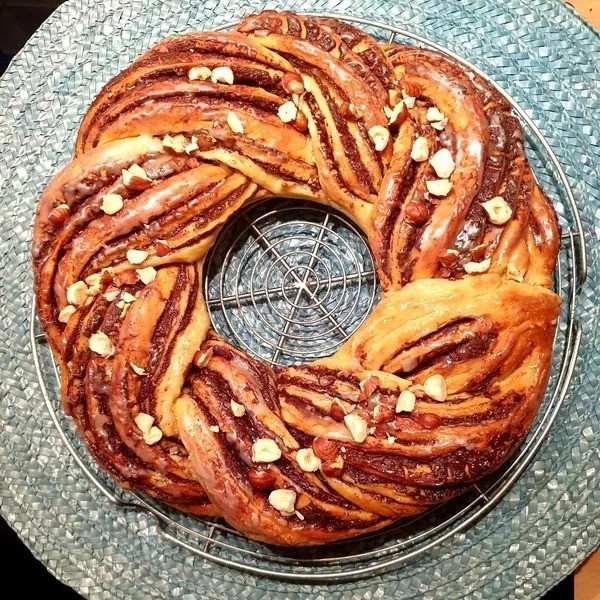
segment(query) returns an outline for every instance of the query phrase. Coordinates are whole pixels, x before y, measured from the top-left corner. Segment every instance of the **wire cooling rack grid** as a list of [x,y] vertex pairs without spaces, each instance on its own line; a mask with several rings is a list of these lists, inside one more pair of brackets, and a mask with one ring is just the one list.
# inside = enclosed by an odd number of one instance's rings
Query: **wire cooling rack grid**
[[291,200],[274,199],[263,202],[244,211],[230,222],[221,233],[206,263],[205,293],[214,329],[252,355],[275,366],[305,363],[331,354],[353,333],[369,314],[378,296],[378,288],[374,262],[365,238],[345,216],[310,203]]
[[[553,369],[545,398],[531,430],[524,443],[500,471],[472,486],[471,492],[412,520],[404,521],[384,531],[314,549],[282,549],[250,541],[219,520],[192,518],[139,494],[124,492],[96,465],[61,409],[57,370],[32,306],[30,334],[36,371],[49,413],[60,436],[84,474],[108,500],[121,507],[142,511],[156,519],[160,536],[214,563],[258,575],[302,583],[345,582],[396,568],[428,553],[434,553],[440,544],[465,530],[493,508],[528,466],[552,425],[568,391],[581,341],[581,329],[574,317],[579,293],[587,275],[585,243],[580,218],[570,186],[553,150],[524,110],[495,82],[464,59],[425,38],[405,30],[374,21],[345,15],[324,15],[358,24],[381,41],[416,43],[439,50],[471,68],[498,88],[519,116],[525,128],[529,153],[537,178],[552,197],[564,232],[553,286],[562,299],[562,308],[556,336]],[[368,315],[379,294],[373,261],[362,234],[343,216],[316,206],[282,200],[275,209],[272,202],[253,206],[227,224],[208,261],[205,291],[214,327],[236,345],[276,365],[298,364],[329,354],[342,344]],[[234,22],[219,29],[233,28]]]

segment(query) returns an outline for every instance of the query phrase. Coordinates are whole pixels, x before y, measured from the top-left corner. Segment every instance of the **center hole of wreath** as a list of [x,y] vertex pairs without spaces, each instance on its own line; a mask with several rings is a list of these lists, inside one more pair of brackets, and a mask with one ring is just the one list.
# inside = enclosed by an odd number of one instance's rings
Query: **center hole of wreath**
[[205,292],[213,328],[235,346],[274,367],[306,363],[332,354],[341,346],[369,315],[380,294],[374,261],[365,237],[348,218],[340,213],[313,203],[294,200],[272,199],[250,206],[229,221],[219,235],[206,263]]

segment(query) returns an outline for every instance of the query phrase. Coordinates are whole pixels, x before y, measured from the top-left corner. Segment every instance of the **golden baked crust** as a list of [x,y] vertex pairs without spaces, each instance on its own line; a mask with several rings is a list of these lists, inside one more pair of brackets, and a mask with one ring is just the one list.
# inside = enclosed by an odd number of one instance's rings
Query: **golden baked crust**
[[[86,114],[79,132],[74,159],[50,182],[39,203],[34,226],[33,259],[38,314],[61,370],[63,402],[97,461],[124,487],[140,490],[193,514],[219,515],[251,538],[279,544],[317,544],[374,530],[462,493],[472,482],[497,468],[520,443],[531,424],[545,390],[560,299],[548,289],[558,251],[559,229],[552,205],[536,183],[524,151],[521,129],[503,98],[482,79],[438,53],[418,48],[378,44],[362,31],[341,22],[269,11],[245,18],[234,33],[199,32],[161,41],[106,85]],[[271,196],[298,197],[329,205],[351,216],[369,237],[384,294],[374,312],[335,355],[304,366],[274,370],[229,345],[212,330],[202,294],[202,263],[222,224],[250,201]],[[275,454],[259,463],[258,440],[275,441]],[[289,490],[286,504],[273,490]]]

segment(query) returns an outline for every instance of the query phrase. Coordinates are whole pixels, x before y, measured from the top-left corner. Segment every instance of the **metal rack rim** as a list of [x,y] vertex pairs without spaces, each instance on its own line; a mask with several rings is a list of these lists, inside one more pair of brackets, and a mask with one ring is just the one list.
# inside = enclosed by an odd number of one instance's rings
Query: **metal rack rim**
[[[582,337],[582,330],[575,320],[576,301],[587,275],[587,261],[584,235],[578,208],[567,178],[552,148],[532,119],[500,85],[464,58],[425,37],[400,28],[364,18],[332,13],[303,13],[310,16],[323,16],[358,23],[388,31],[390,44],[398,34],[435,49],[468,67],[495,87],[509,103],[533,133],[550,159],[568,201],[575,230],[566,232],[562,236],[568,247],[567,265],[569,273],[569,291],[566,300],[568,317],[565,327],[565,340],[556,384],[547,408],[532,434],[519,450],[517,458],[500,478],[484,491],[476,487],[481,495],[446,520],[408,540],[417,543],[429,535],[447,529],[443,533],[399,556],[350,570],[346,569],[314,573],[279,571],[274,569],[237,562],[208,552],[210,545],[219,546],[255,556],[267,561],[275,561],[274,557],[227,544],[211,537],[216,529],[239,535],[228,527],[206,522],[211,526],[209,536],[189,529],[149,503],[139,494],[131,494],[136,500],[132,502],[126,501],[113,493],[100,481],[79,455],[61,424],[44,380],[38,348],[41,339],[35,330],[35,302],[31,308],[30,338],[34,363],[44,400],[54,425],[67,449],[90,482],[111,502],[118,506],[140,510],[156,518],[159,531],[163,537],[199,556],[223,566],[230,567],[261,576],[267,576],[289,581],[310,583],[346,581],[385,571],[410,561],[432,549],[468,527],[487,513],[501,499],[527,467],[544,441],[568,392],[568,385],[573,375]],[[344,560],[378,558],[393,551],[394,547],[380,549],[348,557],[308,559],[307,564],[342,564]],[[206,539],[204,551],[168,532],[168,527]],[[278,556],[278,562],[295,565],[302,564],[302,559],[286,559]],[[231,28],[235,22],[216,28],[222,30]],[[483,498],[483,504],[463,519]],[[559,260],[558,279],[562,282],[562,274]]]

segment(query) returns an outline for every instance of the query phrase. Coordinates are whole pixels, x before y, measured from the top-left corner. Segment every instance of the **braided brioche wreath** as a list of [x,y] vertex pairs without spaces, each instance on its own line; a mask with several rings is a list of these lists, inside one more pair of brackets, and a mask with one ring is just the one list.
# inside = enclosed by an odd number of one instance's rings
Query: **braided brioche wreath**
[[[523,439],[539,406],[548,377],[560,298],[548,289],[558,250],[560,232],[552,205],[536,183],[524,152],[522,132],[506,101],[481,78],[438,53],[419,48],[377,43],[358,28],[337,21],[269,11],[245,18],[233,33],[200,32],[170,38],[153,47],[105,86],[88,111],[79,130],[74,159],[50,182],[39,203],[35,221],[33,256],[38,313],[61,370],[64,409],[72,417],[95,459],[126,489],[139,490],[191,514],[221,516],[249,538],[286,546],[319,544],[372,531],[454,497],[500,465]],[[275,197],[310,199],[348,214],[368,235],[384,296],[369,318],[333,356],[306,365],[275,370],[234,348],[212,330],[202,291],[202,263],[220,228],[237,210],[260,198]]]

